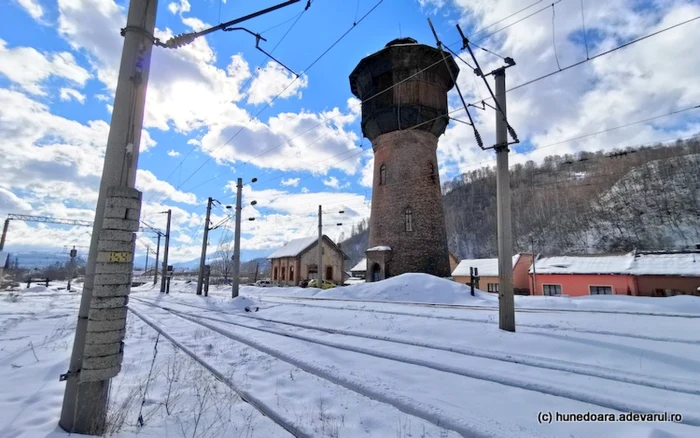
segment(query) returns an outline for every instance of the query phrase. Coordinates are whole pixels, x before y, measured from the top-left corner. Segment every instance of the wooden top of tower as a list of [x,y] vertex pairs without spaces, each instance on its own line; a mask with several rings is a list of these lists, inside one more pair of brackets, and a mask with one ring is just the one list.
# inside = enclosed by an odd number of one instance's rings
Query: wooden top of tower
[[382,134],[399,130],[416,129],[430,132],[438,137],[443,133],[449,121],[448,114],[447,93],[454,85],[452,78],[458,77],[459,69],[450,53],[443,52],[447,60],[447,67],[438,48],[418,43],[414,38],[399,38],[391,41],[381,50],[361,60],[349,77],[351,90],[354,95],[363,101],[362,108],[362,128],[364,136],[372,140]]

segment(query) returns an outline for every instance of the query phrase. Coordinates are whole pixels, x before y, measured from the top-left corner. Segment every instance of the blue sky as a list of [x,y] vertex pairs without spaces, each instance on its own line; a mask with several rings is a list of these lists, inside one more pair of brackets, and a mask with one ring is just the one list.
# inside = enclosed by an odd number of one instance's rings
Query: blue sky
[[[174,209],[173,248],[175,259],[189,260],[199,252],[205,202],[210,195],[225,205],[234,203],[235,177],[260,180],[244,187],[245,217],[256,217],[256,221],[243,223],[243,259],[267,254],[288,240],[315,233],[317,205],[323,204],[331,225],[325,231],[334,239],[349,233],[351,225],[370,215],[372,151],[359,128],[359,109],[349,90],[348,76],[360,59],[402,35],[430,45],[435,43],[426,20],[430,16],[444,42],[453,43],[459,39],[453,24],[459,22],[467,33],[499,21],[487,34],[547,6],[546,1],[386,0],[311,69],[302,71],[377,2],[368,0],[352,1],[315,0],[274,52],[275,57],[303,76],[251,123],[250,118],[294,78],[255,49],[253,36],[242,32],[217,32],[177,51],[154,47],[137,185],[144,193],[143,219],[164,229],[162,209]],[[0,3],[0,137],[5,158],[0,179],[0,214],[21,213],[92,219],[122,42],[117,31],[125,24],[126,2],[110,0],[12,0]],[[541,150],[537,147],[700,103],[700,86],[697,75],[700,59],[692,43],[700,38],[698,21],[509,94],[509,117],[524,143],[513,150],[512,162],[539,161],[549,154],[605,149],[693,135],[698,132],[698,114],[689,113]],[[495,52],[514,57],[518,65],[508,71],[510,86],[557,69],[556,56],[563,67],[585,58],[580,1],[563,0],[555,5],[554,27],[549,8],[480,42]],[[618,44],[700,14],[697,1],[585,1],[588,50],[593,55]],[[236,18],[255,10],[249,1],[159,1],[155,35],[162,38]],[[442,182],[483,165],[491,165],[492,153],[479,151],[467,126],[453,123],[438,144]],[[50,250],[89,241],[86,229],[13,223],[7,250]],[[307,3],[303,1],[243,24],[254,32],[264,32],[262,46],[271,51]],[[459,84],[469,101],[481,99],[488,92],[462,63]],[[493,142],[493,112],[473,113],[486,144]],[[231,239],[221,228],[211,234],[209,252]],[[499,58],[476,51],[485,69],[499,65]],[[215,222],[226,218],[224,209],[214,208]],[[531,4],[535,5],[508,20],[498,21]],[[460,107],[455,91],[449,95],[452,108]],[[255,8],[268,7],[275,1],[255,1]]]

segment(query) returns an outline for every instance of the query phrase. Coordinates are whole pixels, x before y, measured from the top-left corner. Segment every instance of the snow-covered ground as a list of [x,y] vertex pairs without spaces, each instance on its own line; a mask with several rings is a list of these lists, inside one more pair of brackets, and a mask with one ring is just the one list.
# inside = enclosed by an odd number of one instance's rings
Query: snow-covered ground
[[[161,295],[149,285],[135,288],[131,296],[123,372],[112,383],[109,421],[117,436],[176,436],[441,437],[464,436],[529,437],[591,437],[608,436],[635,437],[700,436],[700,303],[699,297],[643,298],[613,296],[590,298],[517,297],[516,334],[498,330],[497,296],[478,291],[473,298],[464,285],[419,274],[407,274],[381,282],[325,290],[293,288],[242,288],[240,297],[232,301],[228,287],[212,288],[210,297],[196,297],[194,283],[173,283],[171,295]],[[0,419],[0,437],[64,436],[57,424],[64,389],[57,376],[67,370],[79,297],[52,286],[14,294],[0,293]],[[538,422],[539,413],[642,413],[663,412],[683,414],[681,422]],[[136,424],[141,410],[144,426]]]

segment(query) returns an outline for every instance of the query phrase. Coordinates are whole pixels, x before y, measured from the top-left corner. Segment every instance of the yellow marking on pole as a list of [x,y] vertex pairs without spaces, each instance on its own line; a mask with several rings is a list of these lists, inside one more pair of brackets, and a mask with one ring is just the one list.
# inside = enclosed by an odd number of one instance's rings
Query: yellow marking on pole
[[114,251],[109,253],[109,260],[110,262],[119,263],[125,263],[129,261],[129,252],[114,252]]

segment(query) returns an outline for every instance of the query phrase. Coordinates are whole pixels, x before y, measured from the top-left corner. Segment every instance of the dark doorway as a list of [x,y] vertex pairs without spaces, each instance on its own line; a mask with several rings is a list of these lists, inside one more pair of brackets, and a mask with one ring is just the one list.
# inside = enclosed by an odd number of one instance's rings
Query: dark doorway
[[372,282],[376,282],[381,280],[380,275],[381,271],[381,267],[378,263],[374,263],[372,267],[371,276]]

